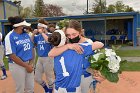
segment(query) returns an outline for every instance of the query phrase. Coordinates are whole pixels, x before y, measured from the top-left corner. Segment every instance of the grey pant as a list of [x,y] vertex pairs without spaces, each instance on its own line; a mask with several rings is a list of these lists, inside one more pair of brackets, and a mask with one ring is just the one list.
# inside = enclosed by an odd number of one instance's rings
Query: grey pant
[[48,80],[48,85],[52,85],[54,82],[54,69],[53,71],[54,67],[54,63],[52,58],[46,57],[40,57],[39,56],[38,61],[36,65],[35,74],[35,81],[40,84],[44,83],[43,82],[42,77],[43,73],[45,73],[46,77],[47,82]]
[[92,86],[90,87],[91,82],[92,84],[93,78],[92,76],[86,77],[83,76],[85,75],[82,75],[81,80],[81,93],[89,93],[91,87],[92,88],[94,87]]
[[11,73],[16,85],[16,93],[33,93],[34,91],[34,73],[32,72],[33,73],[28,73],[25,68],[15,63],[9,63],[9,68]]
[[3,60],[4,54],[4,49],[3,45],[0,45],[0,67],[4,66]]

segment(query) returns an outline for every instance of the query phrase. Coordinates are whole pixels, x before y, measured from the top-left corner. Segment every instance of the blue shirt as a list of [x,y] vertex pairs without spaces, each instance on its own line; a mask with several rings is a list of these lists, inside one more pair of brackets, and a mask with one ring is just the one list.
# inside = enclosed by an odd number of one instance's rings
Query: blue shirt
[[94,50],[91,55],[85,57],[84,61],[83,62],[83,74],[86,78],[87,77],[91,75],[90,73],[86,71],[88,67],[89,69],[90,65],[90,62],[88,60],[90,56],[94,54]]
[[85,58],[85,56],[87,56],[91,54],[92,52],[92,48],[91,44],[87,43],[84,44],[86,45],[82,44],[81,45],[83,48],[84,49],[84,53],[80,55],[81,54],[79,54],[73,50],[68,50],[64,52],[60,55],[54,58],[54,68],[56,75],[56,77],[55,86],[63,88],[74,88],[80,86],[82,72],[83,70],[82,65]]
[[[91,74],[86,71],[88,67],[89,69],[90,65],[90,62],[88,60],[90,56],[94,54],[94,50],[91,55],[85,57],[84,61],[83,62],[83,73],[84,77],[87,77],[91,75]],[[83,43],[88,43],[92,44],[93,42],[93,41],[89,39],[85,42]]]
[[[7,55],[14,54],[20,58],[23,62],[26,62],[32,59],[33,56],[32,51],[33,45],[28,34],[26,33],[18,34],[14,31],[11,31],[6,35],[5,40],[5,54]],[[13,60],[9,61],[12,62],[12,61]]]
[[[36,45],[37,51],[37,53],[39,57],[47,57],[50,50],[52,49],[52,45],[48,42],[46,42],[41,34],[38,35],[34,37],[34,42],[37,46]],[[48,35],[48,34],[47,33],[47,35]]]

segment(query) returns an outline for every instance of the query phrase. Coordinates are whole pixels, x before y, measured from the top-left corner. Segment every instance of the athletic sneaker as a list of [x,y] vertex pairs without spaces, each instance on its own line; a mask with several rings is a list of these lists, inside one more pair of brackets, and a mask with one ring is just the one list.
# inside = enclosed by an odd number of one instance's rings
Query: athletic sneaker
[[2,75],[0,78],[2,80],[6,79],[7,77],[7,75]]

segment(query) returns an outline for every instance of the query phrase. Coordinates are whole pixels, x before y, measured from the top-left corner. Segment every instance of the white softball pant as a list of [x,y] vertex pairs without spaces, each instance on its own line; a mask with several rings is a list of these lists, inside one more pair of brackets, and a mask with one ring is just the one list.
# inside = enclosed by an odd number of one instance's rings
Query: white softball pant
[[[81,93],[89,93],[91,87],[92,88],[93,87],[91,83],[92,83],[93,79],[93,77],[92,76],[84,77],[84,75],[82,75],[81,80]],[[91,85],[91,86],[90,87],[90,85]]]
[[16,64],[17,63],[9,63],[9,69],[15,82],[16,86],[16,93],[34,93],[34,72],[30,73],[27,72],[25,68],[21,66]]
[[53,85],[54,81],[54,63],[52,58],[46,57],[38,57],[38,61],[36,65],[35,74],[35,81],[40,84],[44,83],[43,82],[42,77],[43,73],[45,73],[46,79],[48,81],[48,85]]
[[4,46],[2,45],[0,45],[0,67],[4,66],[3,60],[4,54]]

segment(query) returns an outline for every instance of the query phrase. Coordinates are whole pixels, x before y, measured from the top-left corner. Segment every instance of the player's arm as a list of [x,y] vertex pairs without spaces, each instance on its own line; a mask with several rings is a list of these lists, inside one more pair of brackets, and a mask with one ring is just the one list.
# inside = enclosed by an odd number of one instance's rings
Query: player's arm
[[30,74],[33,70],[33,69],[31,65],[29,65],[21,60],[19,57],[14,54],[10,54],[9,57],[12,61],[21,66],[25,68],[26,68],[26,69]]
[[41,30],[43,29],[38,29],[38,32],[42,35],[46,42],[48,42],[48,36]]
[[92,50],[96,50],[102,48],[103,48],[104,44],[102,42],[96,41],[92,43]]
[[56,47],[52,48],[48,54],[49,57],[53,57],[57,56],[61,54],[65,51],[69,49],[74,50],[79,54],[82,54],[83,53],[83,49],[80,45],[75,43],[76,44],[67,44],[60,47]]
[[41,34],[45,40],[46,41],[48,42],[48,37],[45,33],[41,33]]

